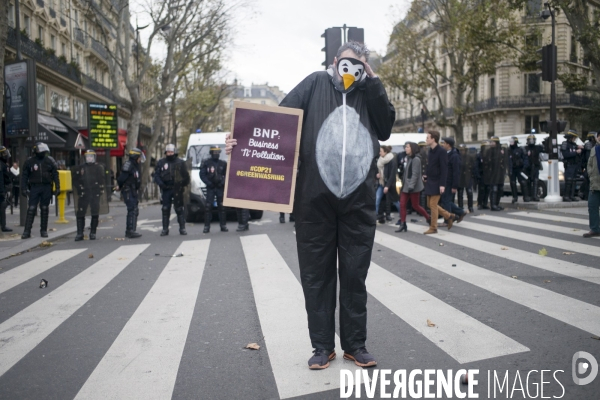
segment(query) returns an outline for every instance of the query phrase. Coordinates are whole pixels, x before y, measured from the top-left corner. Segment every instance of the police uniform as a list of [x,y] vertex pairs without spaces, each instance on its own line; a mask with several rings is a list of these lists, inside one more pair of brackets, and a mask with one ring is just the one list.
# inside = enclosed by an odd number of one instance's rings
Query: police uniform
[[587,136],[587,140],[584,145],[582,161],[582,166],[584,181],[580,191],[582,196],[582,200],[587,200],[589,195],[589,191],[590,183],[589,177],[587,169],[587,164],[591,154],[591,150],[596,146],[596,140],[595,136],[596,132],[589,132]]
[[71,168],[71,173],[76,215],[77,233],[74,240],[79,241],[84,239],[85,218],[86,214],[91,216],[90,232],[89,239],[96,240],[96,232],[99,221],[99,214],[108,214],[108,205],[106,196],[105,185],[107,174],[104,166],[96,162],[96,153],[92,150],[88,150],[84,155],[85,163]]
[[48,155],[49,149],[47,145],[43,143],[39,143],[34,146],[35,155],[27,159],[22,169],[21,186],[25,191],[29,198],[25,227],[22,237],[24,239],[31,237],[31,230],[34,220],[37,208],[39,203],[41,212],[40,227],[40,237],[48,237],[47,229],[49,214],[49,204],[53,195],[52,184],[55,185],[54,195],[60,191],[60,185],[58,177],[58,169],[56,161]]
[[523,171],[527,169],[529,160],[524,149],[519,147],[518,138],[513,136],[511,139],[511,143],[508,150],[509,156],[509,173],[510,185],[513,198],[512,203],[516,203],[518,201],[517,180],[520,184],[524,202],[530,202],[531,200],[529,196],[529,190],[527,182],[523,176]]
[[5,146],[0,146],[0,230],[3,232],[10,232],[13,230],[6,226],[6,210],[8,206],[6,199],[7,194],[12,190],[12,181],[11,174],[7,165],[8,160],[10,157],[10,152]]
[[143,236],[136,232],[137,224],[137,220],[139,213],[138,191],[141,185],[141,176],[140,167],[138,163],[140,159],[144,161],[145,157],[141,150],[135,148],[129,151],[129,158],[122,167],[122,171],[117,180],[118,185],[121,190],[122,195],[127,208],[126,233],[126,237],[131,238],[137,238]]
[[227,167],[227,163],[219,158],[221,150],[218,146],[210,148],[211,158],[204,160],[200,168],[200,178],[205,184],[207,189],[205,211],[205,222],[204,233],[210,232],[210,224],[212,217],[212,211],[214,203],[216,197],[217,206],[221,231],[226,233],[228,230],[226,224],[226,214],[223,205],[223,200],[225,180]]
[[185,188],[190,182],[190,177],[184,161],[177,157],[177,152],[174,145],[168,144],[164,153],[173,151],[174,155],[168,155],[157,162],[154,175],[155,183],[161,188],[162,218],[163,229],[160,236],[166,236],[169,232],[169,226],[171,207],[173,205],[176,213],[178,222],[180,227],[179,231],[181,235],[187,235],[185,228],[185,221],[184,192]]
[[536,202],[541,201],[538,195],[539,177],[539,172],[542,168],[540,158],[540,154],[545,152],[543,145],[536,145],[536,136],[532,134],[527,137],[527,145],[524,150],[528,160],[528,163],[524,170],[528,177],[531,190],[531,199]]
[[563,199],[564,202],[579,201],[579,198],[574,196],[575,188],[575,180],[578,172],[581,168],[582,151],[576,142],[578,135],[577,131],[570,129],[565,136],[565,140],[561,146],[561,153],[563,157],[565,188]]

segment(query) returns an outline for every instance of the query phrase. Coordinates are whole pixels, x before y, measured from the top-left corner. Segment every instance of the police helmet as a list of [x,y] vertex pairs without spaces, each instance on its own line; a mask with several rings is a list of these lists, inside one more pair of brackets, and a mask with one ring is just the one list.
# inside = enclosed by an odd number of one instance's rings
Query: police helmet
[[586,139],[592,141],[596,141],[596,138],[597,132],[596,132],[593,131],[588,133]]
[[214,160],[218,160],[220,158],[221,148],[218,146],[211,146],[210,150],[210,154],[211,156]]
[[518,142],[518,137],[514,136],[513,135],[510,139],[510,145],[518,145],[519,141]]
[[534,145],[536,142],[536,138],[534,134],[531,134],[527,136],[527,144]]
[[85,162],[89,164],[92,164],[96,162],[96,153],[94,150],[90,149],[85,152],[84,155]]
[[34,145],[33,150],[38,154],[45,152],[49,152],[50,151],[48,145],[42,142],[39,142]]
[[128,153],[129,158],[139,162],[140,163],[144,163],[146,159],[145,154],[138,148],[132,148]]
[[569,129],[567,133],[564,135],[565,139],[577,139],[579,136],[578,132],[574,129]]
[[4,146],[0,146],[0,159],[4,160],[2,161],[7,161],[11,156],[11,154],[9,150]]
[[165,148],[164,154],[166,154],[168,152],[173,152],[176,156],[178,153],[176,146],[173,144],[167,144]]

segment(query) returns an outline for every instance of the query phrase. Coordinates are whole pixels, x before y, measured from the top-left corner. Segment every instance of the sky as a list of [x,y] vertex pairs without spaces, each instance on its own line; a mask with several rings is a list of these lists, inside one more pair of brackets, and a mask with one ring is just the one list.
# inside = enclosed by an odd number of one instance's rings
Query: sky
[[321,36],[326,28],[345,25],[364,28],[366,45],[373,51],[385,56],[388,41],[393,26],[405,14],[410,0],[373,0],[369,1],[345,0],[253,0],[250,9],[244,9],[237,13],[234,36],[234,43],[227,53],[226,67],[229,72],[227,76],[229,81],[237,78],[239,83],[246,85],[267,83],[272,86],[277,86],[287,93],[309,74],[315,71],[325,69],[321,64],[325,58],[325,53],[321,50],[324,46],[324,40]]

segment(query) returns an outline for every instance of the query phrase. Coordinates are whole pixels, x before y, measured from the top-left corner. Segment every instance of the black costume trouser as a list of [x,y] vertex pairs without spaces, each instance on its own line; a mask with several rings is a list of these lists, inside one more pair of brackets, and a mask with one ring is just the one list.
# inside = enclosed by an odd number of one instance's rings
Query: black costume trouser
[[352,194],[341,201],[329,192],[313,194],[297,190],[294,211],[296,222],[296,234],[301,280],[305,299],[311,343],[314,348],[334,349],[337,278],[338,273],[340,278],[339,313],[341,346],[344,351],[352,351],[364,346],[366,340],[367,308],[367,293],[365,283],[370,264],[376,226],[375,213],[375,190],[364,183]]

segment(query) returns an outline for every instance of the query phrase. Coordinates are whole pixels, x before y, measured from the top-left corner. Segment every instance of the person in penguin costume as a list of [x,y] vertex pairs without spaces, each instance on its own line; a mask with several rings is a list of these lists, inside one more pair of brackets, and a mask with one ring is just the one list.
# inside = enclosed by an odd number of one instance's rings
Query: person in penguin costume
[[[302,287],[304,292],[310,338],[314,351],[308,362],[309,369],[325,369],[335,357],[335,316],[337,279],[339,262],[340,294],[340,337],[345,359],[353,360],[358,366],[369,367],[377,364],[375,358],[366,350],[367,294],[365,282],[370,263],[376,227],[375,210],[376,177],[379,142],[389,139],[395,118],[395,111],[387,96],[384,86],[368,64],[369,51],[365,45],[355,42],[348,42],[339,48],[333,64],[328,70],[311,74],[293,89],[281,102],[279,106],[303,109],[304,113],[293,214],[296,220],[296,236]],[[230,153],[237,140],[227,138],[225,151]]]

